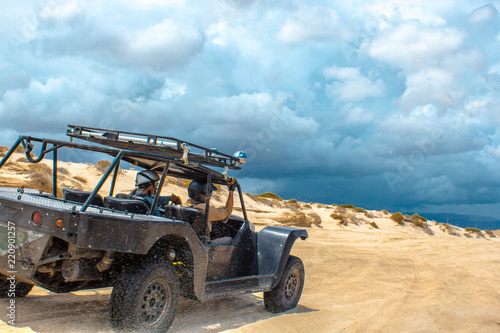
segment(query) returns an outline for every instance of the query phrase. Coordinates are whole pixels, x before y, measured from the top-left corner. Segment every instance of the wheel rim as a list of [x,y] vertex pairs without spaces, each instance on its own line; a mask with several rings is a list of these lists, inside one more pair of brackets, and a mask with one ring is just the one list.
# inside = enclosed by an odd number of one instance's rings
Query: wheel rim
[[295,270],[291,272],[286,281],[285,288],[285,298],[287,302],[292,302],[297,293],[299,284],[299,275],[298,271]]
[[164,279],[155,279],[147,286],[143,295],[142,302],[140,310],[140,317],[142,322],[146,325],[153,325],[160,321],[167,309],[169,304],[169,295],[170,291],[168,285]]

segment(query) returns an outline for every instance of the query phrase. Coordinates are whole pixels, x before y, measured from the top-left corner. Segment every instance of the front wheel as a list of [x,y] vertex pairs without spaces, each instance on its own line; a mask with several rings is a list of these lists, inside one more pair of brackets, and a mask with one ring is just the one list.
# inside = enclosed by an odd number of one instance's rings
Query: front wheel
[[178,277],[174,269],[170,263],[164,260],[158,259],[150,259],[130,270],[123,273],[119,276],[113,288],[110,301],[111,319],[112,325],[117,329],[136,332],[166,332],[171,325],[178,307],[180,294]]
[[21,282],[14,280],[14,284],[10,282],[12,281],[2,274],[0,274],[0,298],[15,297],[23,297],[27,296],[34,286],[30,284]]
[[300,258],[293,256],[289,256],[288,260],[280,281],[271,291],[264,293],[264,298],[265,308],[272,313],[278,313],[286,311],[296,307],[301,296],[305,279],[305,273],[304,266]]

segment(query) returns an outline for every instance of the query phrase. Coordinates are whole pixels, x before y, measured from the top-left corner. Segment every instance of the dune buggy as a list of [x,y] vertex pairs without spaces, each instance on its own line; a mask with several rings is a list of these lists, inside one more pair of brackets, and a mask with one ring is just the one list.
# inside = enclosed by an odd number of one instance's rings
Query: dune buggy
[[[208,215],[196,209],[173,204],[160,207],[162,217],[154,214],[167,175],[188,180],[206,180],[208,194],[212,184],[227,185],[231,179],[227,174],[229,170],[239,170],[244,162],[244,154],[232,156],[174,138],[82,126],[68,125],[67,134],[71,140],[63,141],[20,136],[0,162],[0,169],[20,146],[24,148],[27,161],[38,164],[48,154],[52,155],[52,193],[25,188],[0,187],[0,297],[25,297],[34,285],[59,293],[94,288],[113,287],[110,299],[110,317],[113,328],[137,331],[164,332],[171,326],[181,296],[201,301],[246,293],[263,292],[265,307],[272,312],[286,311],[297,306],[304,284],[304,266],[300,259],[289,254],[297,238],[306,239],[308,234],[306,230],[280,226],[267,226],[258,233],[247,217],[241,187],[237,185],[243,217],[231,215],[227,223],[214,223],[210,233],[207,227]],[[92,192],[63,187],[58,197],[58,152],[62,149],[73,149],[110,155],[111,162]],[[156,171],[160,177],[158,189],[152,204],[114,193],[121,162],[127,162],[139,168]],[[230,237],[230,244],[212,244],[209,240],[220,237]],[[106,181],[111,184],[106,196],[99,195]],[[210,208],[209,200],[206,205],[206,213]]]

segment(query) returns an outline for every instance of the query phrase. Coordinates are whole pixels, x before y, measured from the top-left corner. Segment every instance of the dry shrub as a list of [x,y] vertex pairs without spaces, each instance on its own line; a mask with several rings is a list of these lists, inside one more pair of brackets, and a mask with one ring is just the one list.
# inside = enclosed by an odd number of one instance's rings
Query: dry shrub
[[338,219],[340,220],[342,219],[342,215],[335,212],[331,214],[330,217],[334,219]]
[[9,147],[4,146],[0,146],[0,157],[1,157],[5,156],[9,149]]
[[339,205],[339,207],[346,208],[354,209],[355,207],[353,205],[349,204],[341,204],[343,205]]
[[402,213],[398,212],[393,214],[392,214],[390,218],[396,222],[400,225],[404,225],[403,221],[404,219],[404,217]]
[[368,212],[366,212],[365,215],[367,218],[374,218],[375,217],[372,213]]
[[295,199],[290,199],[292,200],[287,200],[286,203],[292,204],[296,204],[297,202],[297,200]]
[[385,215],[389,215],[389,212],[387,210],[383,210],[382,213]]
[[345,211],[347,212],[341,214],[341,221],[338,223],[341,225],[346,226],[350,223],[352,224],[359,225],[361,221],[353,214],[349,212]]
[[29,176],[29,182],[26,187],[28,187],[46,192],[52,192],[52,172],[51,168],[46,165],[42,163],[37,164],[32,164],[27,168],[27,172]]
[[370,226],[374,228],[379,229],[378,225],[374,222],[372,222],[374,221],[370,222]]
[[26,171],[26,167],[20,164],[9,160],[8,162],[4,164],[3,168],[9,172],[16,173],[16,174],[23,173]]
[[82,176],[76,176],[72,178],[74,179],[74,180],[84,184],[87,184],[88,180]]
[[363,208],[355,207],[352,209],[356,212],[362,213],[366,214],[368,212]]
[[18,163],[31,163],[27,158],[23,156],[23,157],[18,158],[16,161]]
[[276,194],[269,192],[264,192],[266,193],[259,194],[258,197],[263,198],[267,198],[272,199],[281,200],[283,199]]
[[95,167],[100,174],[104,174],[109,168],[111,166],[112,162],[108,160],[99,160],[95,165]]
[[62,167],[58,167],[57,170],[58,170],[58,174],[67,175],[71,174],[70,173],[67,169]]
[[[484,237],[485,237],[481,230],[476,228],[471,228],[469,227],[464,229],[465,231],[466,232],[470,234],[471,236],[474,235],[477,237],[475,238]],[[466,234],[465,234],[466,236],[468,235]]]
[[446,223],[441,223],[443,224],[439,224],[439,226],[440,230],[449,234],[453,236],[457,236],[460,237],[459,230],[457,227],[451,225]]
[[312,209],[312,206],[308,204],[305,204],[300,208],[305,209]]
[[294,211],[296,211],[300,209],[301,208],[301,204],[299,203],[292,203],[294,202],[290,203],[286,202],[285,205],[288,208]]
[[288,212],[284,212],[281,216],[274,218],[275,221],[286,225],[304,227],[310,227],[314,225],[319,227],[322,223],[321,218],[318,214],[313,212],[312,213],[294,212],[295,213]]
[[488,230],[483,231],[491,238],[494,238],[498,237],[492,232],[494,231]]

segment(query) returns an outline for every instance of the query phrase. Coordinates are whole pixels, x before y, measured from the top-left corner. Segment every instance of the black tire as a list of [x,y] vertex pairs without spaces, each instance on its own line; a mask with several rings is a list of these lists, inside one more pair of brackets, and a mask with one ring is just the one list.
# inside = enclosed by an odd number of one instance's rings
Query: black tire
[[115,329],[136,332],[166,332],[171,325],[178,307],[180,293],[178,277],[173,267],[168,261],[160,259],[152,259],[144,261],[144,263],[122,273],[117,279],[114,285],[110,300],[110,315],[112,325]]
[[12,293],[15,297],[19,298],[27,296],[34,286],[28,283],[20,282],[16,280],[15,284],[15,288],[11,289],[11,284],[7,277],[0,273],[0,298],[4,298],[11,297]]
[[289,256],[287,263],[280,281],[270,292],[264,292],[264,298],[265,308],[272,313],[280,313],[295,308],[297,305],[301,296],[305,279],[305,272],[303,263],[300,258],[293,256]]

